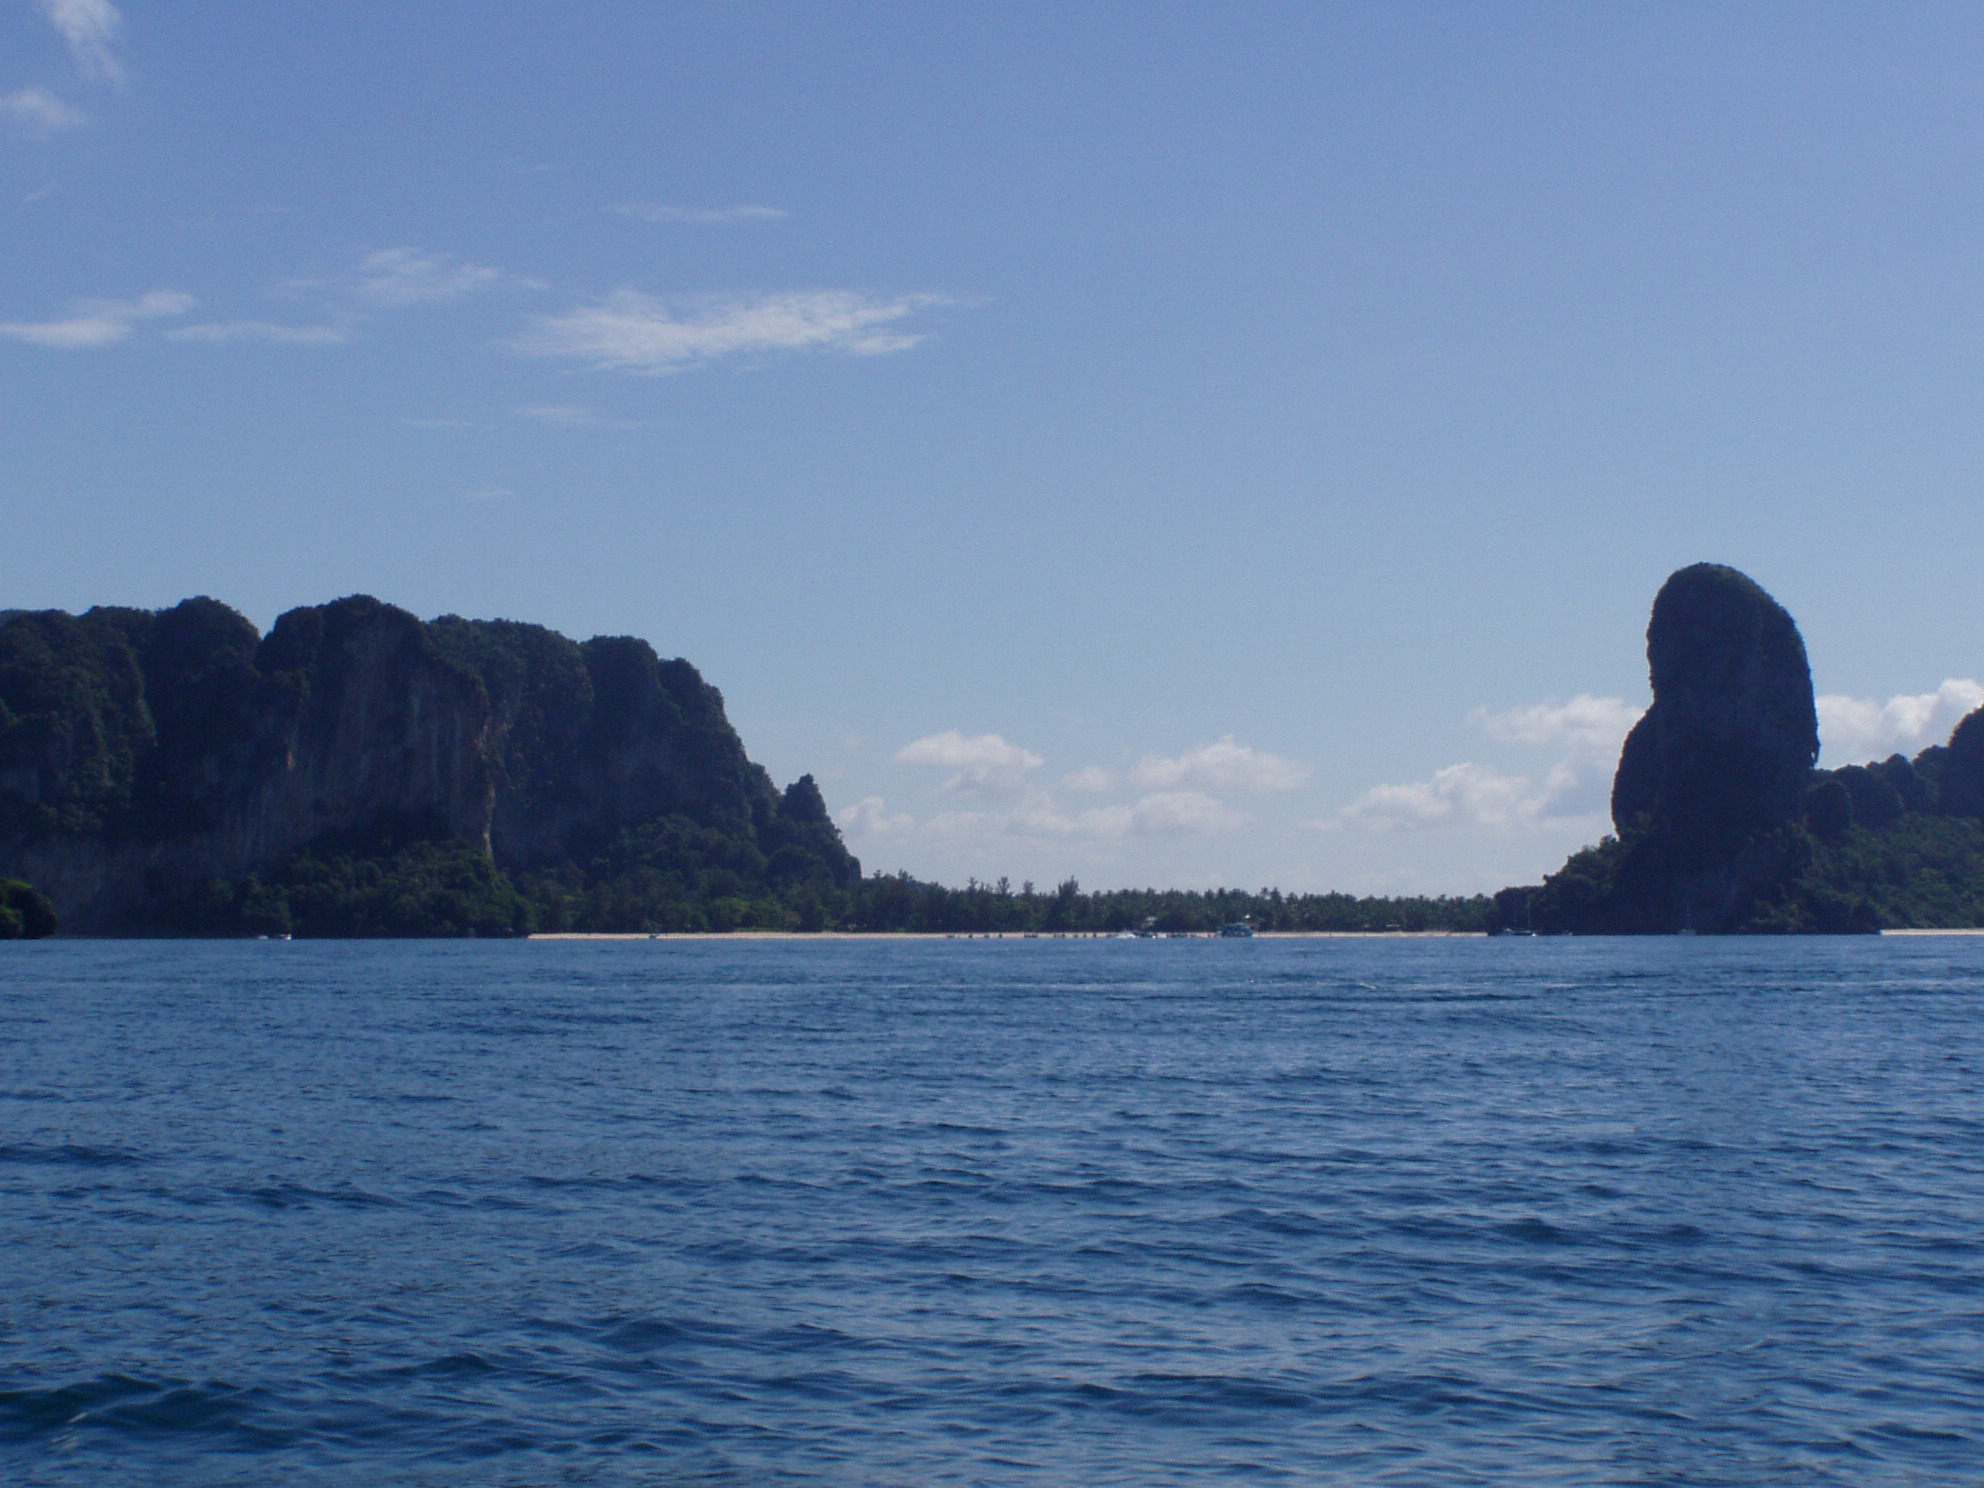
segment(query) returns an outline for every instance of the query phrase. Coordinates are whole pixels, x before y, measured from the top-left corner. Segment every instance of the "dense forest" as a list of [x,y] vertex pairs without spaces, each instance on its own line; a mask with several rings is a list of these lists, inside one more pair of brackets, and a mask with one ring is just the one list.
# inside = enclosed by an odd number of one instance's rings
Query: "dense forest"
[[1430,930],[1483,931],[1493,906],[1487,898],[1357,898],[1344,894],[1284,895],[1278,891],[1082,890],[1073,878],[1051,889],[972,882],[958,889],[900,874],[876,874],[851,885],[773,883],[747,864],[710,868],[705,857],[654,852],[646,842],[616,858],[507,875],[479,850],[429,834],[407,832],[316,843],[268,873],[204,886],[154,933],[338,936],[496,936],[548,932],[897,931],[956,934],[1021,933],[1208,932],[1238,921],[1260,930],[1363,931]]
[[0,880],[0,940],[47,938],[59,929],[59,918],[51,902],[32,886],[19,880]]

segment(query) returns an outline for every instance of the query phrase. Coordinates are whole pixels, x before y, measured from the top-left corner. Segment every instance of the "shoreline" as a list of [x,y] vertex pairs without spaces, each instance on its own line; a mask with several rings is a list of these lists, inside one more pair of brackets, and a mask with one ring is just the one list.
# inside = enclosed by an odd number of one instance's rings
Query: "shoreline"
[[[740,930],[727,932],[536,932],[525,938],[531,941],[705,941],[782,940],[813,941],[845,940],[1112,940],[1123,938],[1112,932],[889,932]],[[1486,938],[1486,931],[1259,931],[1252,937],[1223,937],[1216,932],[1190,932],[1143,937],[1155,939],[1351,939]]]
[[[893,932],[738,930],[727,932],[538,932],[522,938],[533,942],[642,941],[863,941],[1014,940],[1074,941],[1123,939],[1116,932]],[[1486,931],[1412,930],[1257,931],[1251,939],[1276,940],[1342,939],[1347,940],[1489,938]],[[1879,937],[1984,937],[1984,927],[1888,928],[1876,932]],[[1185,932],[1133,938],[1226,940],[1216,932]],[[1659,939],[1663,936],[1574,938]],[[1804,938],[1862,938],[1825,936]]]

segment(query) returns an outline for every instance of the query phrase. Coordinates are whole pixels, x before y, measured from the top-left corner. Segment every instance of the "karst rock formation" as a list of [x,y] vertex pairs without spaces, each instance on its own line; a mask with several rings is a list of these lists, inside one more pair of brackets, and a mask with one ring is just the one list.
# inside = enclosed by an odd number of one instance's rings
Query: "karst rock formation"
[[365,595],[286,612],[265,636],[229,606],[201,597],[161,611],[104,607],[76,616],[59,611],[0,612],[0,876],[27,879],[56,903],[66,930],[124,934],[151,928],[192,883],[242,880],[308,844],[395,821],[479,850],[502,870],[594,863],[632,832],[663,823],[704,859],[749,882],[851,884],[860,877],[809,776],[781,793],[747,756],[717,693],[686,660],[664,660],[642,639],[601,636],[581,644],[538,625],[447,617],[429,622]]

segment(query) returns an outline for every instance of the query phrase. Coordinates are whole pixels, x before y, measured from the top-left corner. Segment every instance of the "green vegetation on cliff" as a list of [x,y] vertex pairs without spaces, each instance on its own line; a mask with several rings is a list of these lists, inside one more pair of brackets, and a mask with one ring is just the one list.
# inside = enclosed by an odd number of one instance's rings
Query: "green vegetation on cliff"
[[1577,853],[1539,886],[1503,890],[1495,899],[1494,927],[1553,933],[1856,933],[1888,928],[1984,928],[1984,708],[1960,722],[1949,745],[1871,765],[1816,772],[1816,718],[1806,654],[1792,618],[1750,579],[1732,569],[1704,564],[1676,572],[1657,596],[1647,634],[1654,703],[1625,743],[1611,795],[1616,835]]
[[59,919],[51,902],[26,882],[10,879],[0,879],[0,940],[45,938],[54,934],[59,927]]
[[717,694],[685,660],[664,660],[631,636],[576,642],[538,626],[450,617],[430,623],[363,596],[285,613],[266,637],[226,605],[199,598],[160,612],[120,609],[0,614],[0,869],[40,884],[79,933],[512,934],[534,925],[755,923],[824,917],[816,903],[857,887],[861,877],[809,776],[781,791],[745,754]]
[[536,625],[445,617],[428,623],[363,596],[285,613],[266,637],[226,605],[199,598],[157,613],[126,608],[0,616],[0,866],[50,886],[82,933],[507,936],[535,931],[915,930],[941,933],[1203,931],[1246,917],[1262,929],[1482,929],[1489,901],[1143,890],[1084,894],[1071,879],[1050,893],[973,883],[959,890],[898,875],[862,877],[810,775],[781,790],[745,754],[716,692],[688,665],[627,636],[575,641]]

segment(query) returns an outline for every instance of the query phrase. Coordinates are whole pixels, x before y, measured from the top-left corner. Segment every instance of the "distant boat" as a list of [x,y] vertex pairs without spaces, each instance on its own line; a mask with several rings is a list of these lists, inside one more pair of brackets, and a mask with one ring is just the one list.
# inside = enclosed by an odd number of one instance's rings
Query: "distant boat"
[[1253,938],[1256,933],[1252,926],[1244,922],[1234,922],[1222,926],[1219,932],[1220,936],[1226,938]]

